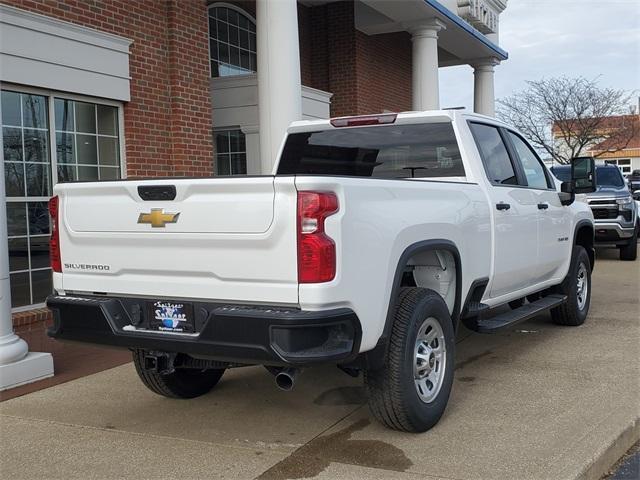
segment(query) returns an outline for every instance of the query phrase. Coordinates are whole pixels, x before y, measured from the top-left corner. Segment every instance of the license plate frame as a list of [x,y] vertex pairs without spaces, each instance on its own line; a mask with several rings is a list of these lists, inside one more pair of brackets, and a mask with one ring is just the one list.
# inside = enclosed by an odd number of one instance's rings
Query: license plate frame
[[195,328],[195,321],[193,311],[193,305],[187,302],[170,300],[147,301],[148,325],[149,330],[170,333],[196,333]]

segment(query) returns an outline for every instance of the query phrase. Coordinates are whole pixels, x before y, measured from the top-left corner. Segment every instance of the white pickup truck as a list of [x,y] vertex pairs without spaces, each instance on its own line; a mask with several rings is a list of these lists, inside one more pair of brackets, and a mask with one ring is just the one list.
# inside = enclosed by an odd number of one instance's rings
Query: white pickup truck
[[573,201],[576,193],[594,191],[592,158],[574,162],[571,182],[557,183],[522,135],[494,119],[458,111],[430,111],[297,122],[290,126],[272,175],[230,178],[179,178],[58,184],[50,204],[53,226],[51,256],[56,294],[46,300],[53,313],[52,338],[131,348],[138,375],[147,387],[161,395],[186,399],[207,393],[228,368],[264,364],[282,389],[291,389],[301,368],[329,362],[354,375],[362,370],[373,415],[389,427],[410,432],[426,431],[440,419],[448,400],[454,372],[454,337],[460,322],[476,332],[491,333],[549,310],[556,324],[582,325],[589,310],[594,237],[593,216],[586,203]]

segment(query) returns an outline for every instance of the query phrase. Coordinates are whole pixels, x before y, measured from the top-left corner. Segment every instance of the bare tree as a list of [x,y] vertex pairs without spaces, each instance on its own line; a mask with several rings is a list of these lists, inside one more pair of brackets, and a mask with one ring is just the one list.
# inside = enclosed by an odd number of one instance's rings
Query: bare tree
[[608,152],[613,152],[626,148],[639,129],[640,118],[629,105],[633,94],[620,90],[599,87],[596,80],[588,80],[582,77],[574,78],[560,77],[527,82],[528,88],[498,101],[498,117],[520,130],[536,148],[547,154],[555,161],[562,164],[570,163],[571,159],[585,154],[591,149],[589,155],[598,156]]

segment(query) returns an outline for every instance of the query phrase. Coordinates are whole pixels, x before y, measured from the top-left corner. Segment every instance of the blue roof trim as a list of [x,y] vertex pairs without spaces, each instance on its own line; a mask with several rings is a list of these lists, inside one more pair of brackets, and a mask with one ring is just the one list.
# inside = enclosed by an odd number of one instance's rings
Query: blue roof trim
[[484,35],[458,16],[452,12],[438,1],[436,0],[424,0],[427,4],[438,11],[442,15],[453,22],[495,52],[497,56],[500,60],[507,60],[509,56],[507,52],[492,42]]

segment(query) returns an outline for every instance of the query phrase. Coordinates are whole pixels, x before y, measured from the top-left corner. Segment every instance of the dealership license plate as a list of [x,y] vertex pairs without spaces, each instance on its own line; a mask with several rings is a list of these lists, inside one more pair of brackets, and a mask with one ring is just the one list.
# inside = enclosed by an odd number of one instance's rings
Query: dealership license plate
[[162,300],[163,301],[149,302],[148,306],[149,312],[149,328],[153,330],[178,333],[195,333],[193,313],[193,308],[191,304],[176,301]]

